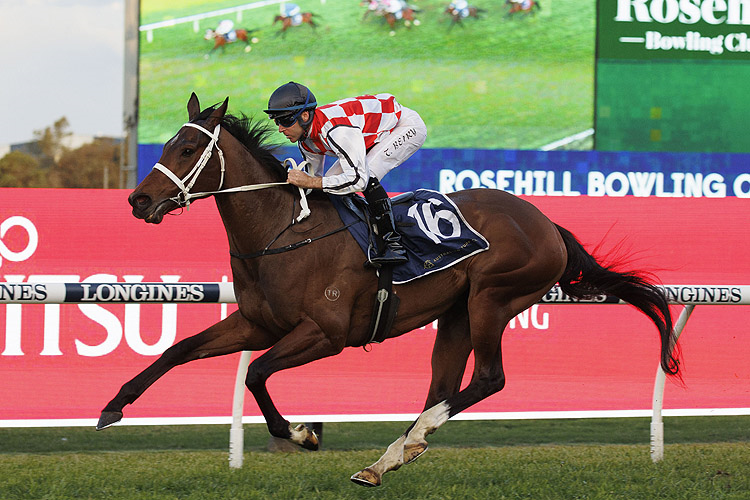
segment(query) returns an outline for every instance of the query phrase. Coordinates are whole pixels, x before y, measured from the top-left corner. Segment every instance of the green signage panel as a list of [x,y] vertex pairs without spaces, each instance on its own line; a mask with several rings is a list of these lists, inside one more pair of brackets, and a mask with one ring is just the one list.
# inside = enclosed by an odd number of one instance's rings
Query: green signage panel
[[750,1],[746,0],[598,0],[598,57],[605,59],[713,59],[750,61]]
[[595,131],[595,148],[601,150],[718,152],[750,153],[750,136],[747,132],[747,118],[750,114],[750,100],[747,95],[750,70],[750,0],[598,0]]

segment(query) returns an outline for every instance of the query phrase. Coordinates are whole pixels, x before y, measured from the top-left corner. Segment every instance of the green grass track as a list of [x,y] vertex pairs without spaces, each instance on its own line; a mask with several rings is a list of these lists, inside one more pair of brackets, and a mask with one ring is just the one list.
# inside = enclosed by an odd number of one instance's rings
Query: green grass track
[[664,462],[652,464],[648,451],[648,419],[606,419],[519,421],[451,421],[430,438],[431,449],[418,461],[386,475],[382,487],[370,490],[349,482],[348,476],[374,461],[406,426],[405,422],[325,424],[322,452],[273,453],[266,451],[268,435],[263,425],[246,425],[245,466],[237,471],[227,467],[228,426],[116,427],[103,432],[80,428],[46,429],[0,429],[0,497],[4,500],[27,499],[364,499],[663,499],[675,500],[729,499],[746,500],[750,491],[750,416],[732,417],[682,417],[665,419],[666,445]]

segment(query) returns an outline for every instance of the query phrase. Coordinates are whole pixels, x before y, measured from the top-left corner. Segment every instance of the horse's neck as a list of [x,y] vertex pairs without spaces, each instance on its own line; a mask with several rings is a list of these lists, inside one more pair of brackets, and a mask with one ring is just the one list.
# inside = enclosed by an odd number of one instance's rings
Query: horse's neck
[[[230,249],[237,253],[251,253],[263,248],[289,224],[289,218],[294,202],[294,197],[289,189],[283,186],[214,196],[227,233]],[[231,159],[227,157],[227,170],[224,185],[226,190],[232,187],[280,182],[273,176],[247,152],[246,157]],[[236,168],[241,164],[246,166],[243,168]],[[260,175],[249,175],[251,173]]]

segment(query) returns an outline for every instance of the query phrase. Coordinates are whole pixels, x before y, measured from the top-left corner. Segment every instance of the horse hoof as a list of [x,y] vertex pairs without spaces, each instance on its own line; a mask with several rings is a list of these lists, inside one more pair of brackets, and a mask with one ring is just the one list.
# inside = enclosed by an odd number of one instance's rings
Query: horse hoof
[[381,476],[375,472],[375,471],[368,467],[358,472],[351,476],[351,481],[359,485],[369,487],[373,487],[381,485]]
[[301,446],[305,449],[312,451],[317,451],[319,448],[319,441],[317,436],[314,431],[311,431],[309,437],[305,440]]
[[100,416],[99,420],[96,426],[96,431],[102,430],[120,421],[123,417],[123,413],[119,411],[103,411]]
[[403,458],[404,464],[408,464],[414,462],[418,458],[425,452],[427,451],[428,447],[427,443],[415,443],[415,444],[404,445],[404,454]]
[[316,433],[312,430],[306,428],[305,424],[299,424],[295,429],[295,431],[300,432],[306,432],[306,435],[304,439],[301,443],[297,443],[303,448],[312,451],[317,451],[319,448],[319,440]]

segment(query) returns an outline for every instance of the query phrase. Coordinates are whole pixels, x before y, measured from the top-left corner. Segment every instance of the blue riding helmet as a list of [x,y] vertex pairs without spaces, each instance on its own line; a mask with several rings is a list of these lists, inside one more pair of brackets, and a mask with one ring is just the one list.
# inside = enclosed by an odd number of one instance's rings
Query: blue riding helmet
[[[292,126],[299,118],[303,111],[312,111],[318,106],[314,95],[306,86],[293,82],[289,82],[277,88],[269,98],[268,107],[264,112],[279,125],[286,127]],[[307,128],[312,121],[312,112],[307,122],[299,121],[303,128]]]

